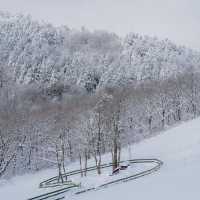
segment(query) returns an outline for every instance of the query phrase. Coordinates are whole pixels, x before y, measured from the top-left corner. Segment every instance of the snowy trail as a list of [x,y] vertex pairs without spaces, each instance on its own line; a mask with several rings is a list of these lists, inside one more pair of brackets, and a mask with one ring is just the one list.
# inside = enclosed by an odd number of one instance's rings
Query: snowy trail
[[[64,199],[77,200],[121,200],[125,198],[128,200],[136,199],[143,200],[180,200],[199,200],[200,198],[199,184],[200,176],[200,118],[182,124],[167,131],[155,137],[146,140],[138,144],[132,145],[132,152],[135,159],[143,157],[150,158],[155,157],[161,159],[164,163],[163,167],[157,173],[132,181],[126,182],[122,184],[117,184],[104,190],[98,190],[73,196]],[[39,183],[48,178],[53,177],[56,173],[56,169],[51,169],[32,174],[16,177],[8,181],[0,181],[0,199],[13,200],[24,200],[29,198],[35,194],[37,195],[50,191],[46,190],[39,190],[38,187]],[[123,149],[123,160],[128,160],[128,150]],[[68,167],[69,170],[78,169],[78,163],[74,163]],[[109,162],[110,160],[109,155],[104,155],[104,162]],[[90,166],[95,163],[89,162]]]
[[[137,179],[143,176],[149,175],[150,174],[160,169],[160,168],[163,164],[163,162],[157,159],[137,159],[133,160],[129,160],[130,165],[135,164],[155,164],[155,166],[147,170],[134,174],[127,176],[124,177],[124,174],[122,174],[121,178],[117,177],[119,178],[115,179],[103,184],[96,187],[82,189],[81,187],[78,193],[75,189],[76,186],[73,186],[57,190],[41,195],[28,199],[29,200],[41,200],[45,199],[52,200],[63,199],[65,194],[70,191],[73,190],[75,191],[74,194],[77,195],[88,192],[94,190],[98,190],[109,186],[113,184],[130,181],[134,179]],[[52,178],[47,180],[40,183],[40,187],[41,186],[45,188],[52,185],[49,185],[55,181],[53,180],[57,180],[58,178],[59,177],[54,177]],[[70,177],[78,174],[82,174],[80,170],[76,170],[65,174]],[[111,164],[106,164],[102,165],[102,168],[109,168],[113,165]],[[89,170],[87,171],[96,171],[96,167],[91,167],[87,169]]]

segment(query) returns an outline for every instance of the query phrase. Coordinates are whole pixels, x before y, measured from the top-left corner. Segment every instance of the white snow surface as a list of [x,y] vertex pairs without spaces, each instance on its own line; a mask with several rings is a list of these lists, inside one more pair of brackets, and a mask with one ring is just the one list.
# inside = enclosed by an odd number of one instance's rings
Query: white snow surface
[[[157,158],[163,161],[164,163],[160,170],[154,173],[132,181],[118,184],[102,189],[95,191],[93,191],[79,195],[67,197],[64,199],[83,200],[124,200],[122,199],[130,200],[134,199],[141,200],[180,200],[196,200],[200,199],[199,181],[200,177],[200,118],[189,122],[186,122],[155,137],[147,139],[140,143],[132,146],[132,150],[133,158]],[[51,169],[32,174],[25,175],[19,177],[19,176],[7,181],[0,180],[0,200],[24,200],[39,194],[45,193],[47,190],[38,189],[38,185],[43,179],[47,179],[56,175],[56,169]],[[78,163],[75,163],[69,166],[69,169],[78,169]],[[124,148],[123,153],[124,159],[128,159],[128,152]],[[104,162],[110,162],[109,154],[104,156]],[[94,176],[92,178],[94,182]]]

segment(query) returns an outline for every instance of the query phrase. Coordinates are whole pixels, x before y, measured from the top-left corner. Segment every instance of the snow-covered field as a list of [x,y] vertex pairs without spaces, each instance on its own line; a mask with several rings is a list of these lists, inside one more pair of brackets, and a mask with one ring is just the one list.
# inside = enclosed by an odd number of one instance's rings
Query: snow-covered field
[[[163,167],[155,173],[126,183],[114,185],[104,189],[96,191],[92,191],[87,193],[75,196],[70,196],[70,199],[77,200],[120,200],[124,199],[129,200],[135,199],[142,200],[170,200],[196,200],[200,199],[199,180],[200,182],[200,119],[196,119],[171,129],[160,135],[150,139],[148,139],[132,147],[133,158],[156,158],[161,159],[164,163]],[[13,200],[23,200],[39,194],[47,192],[38,188],[39,183],[44,179],[46,179],[56,175],[56,170],[52,169],[39,172],[33,175],[25,175],[20,177],[16,177],[8,181],[0,181],[0,199]],[[72,169],[79,166],[75,163],[68,168]],[[128,159],[128,154],[124,149],[124,153],[123,157]],[[103,161],[111,162],[108,159],[108,155],[106,155]],[[92,178],[94,182],[94,177],[92,177]]]
[[120,173],[113,176],[110,176],[112,171],[111,167],[102,169],[100,177],[99,175],[98,177],[96,171],[92,171],[87,173],[87,177],[84,177],[80,179],[80,175],[72,176],[71,179],[74,183],[81,183],[81,186],[84,188],[95,188],[99,187],[99,186],[115,180],[130,176],[135,174],[140,173],[147,170],[152,168],[156,166],[155,165],[154,163],[134,163],[136,164],[132,164],[125,170],[120,171]]

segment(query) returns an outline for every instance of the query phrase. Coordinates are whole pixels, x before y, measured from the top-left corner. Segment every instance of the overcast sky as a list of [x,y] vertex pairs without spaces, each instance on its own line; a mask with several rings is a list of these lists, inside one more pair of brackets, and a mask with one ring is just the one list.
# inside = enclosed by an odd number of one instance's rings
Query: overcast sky
[[53,23],[55,25],[66,25],[72,28],[80,28],[82,25],[91,30],[98,29],[103,29],[117,33],[119,35],[123,36],[129,32],[134,32],[156,36],[163,38],[168,38],[177,43],[185,45],[193,48],[200,49],[200,0],[0,0],[0,10],[7,11],[14,13],[22,12],[23,13],[32,15],[34,19],[42,20]]

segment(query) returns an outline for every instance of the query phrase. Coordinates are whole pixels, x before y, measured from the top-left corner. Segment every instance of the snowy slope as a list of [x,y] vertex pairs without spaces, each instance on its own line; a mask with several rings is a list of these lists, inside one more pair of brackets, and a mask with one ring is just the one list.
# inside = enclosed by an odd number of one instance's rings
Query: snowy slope
[[[164,161],[164,165],[159,171],[154,174],[125,183],[111,186],[103,190],[89,192],[78,196],[70,197],[70,199],[79,200],[121,200],[125,198],[128,200],[136,199],[141,200],[145,200],[149,199],[155,200],[159,199],[166,200],[180,200],[188,200],[190,199],[195,200],[200,198],[199,184],[200,176],[199,170],[200,168],[200,119],[196,119],[169,130],[162,134],[153,138],[144,141],[138,144],[133,146],[132,150],[134,158],[157,158]],[[22,200],[35,195],[38,191],[37,187],[40,181],[44,179],[55,175],[57,171],[53,170],[46,170],[33,175],[27,175],[13,178],[12,180],[5,182],[0,182],[0,199],[13,200]],[[128,153],[124,150],[124,158],[128,158]],[[69,168],[77,168],[76,163]],[[104,157],[108,160],[108,155]],[[41,191],[38,193],[42,193],[46,191]]]
[[134,147],[134,155],[138,158],[143,157],[147,158],[156,157],[164,161],[164,166],[155,174],[143,177],[134,181],[116,185],[108,188],[103,191],[98,191],[78,196],[73,199],[82,200],[112,200],[123,200],[121,199],[131,200],[135,199],[140,200],[156,200],[160,199],[165,200],[193,200],[200,199],[199,180],[200,182],[200,119],[187,122],[179,126],[167,131],[163,134],[145,141],[139,144]]

